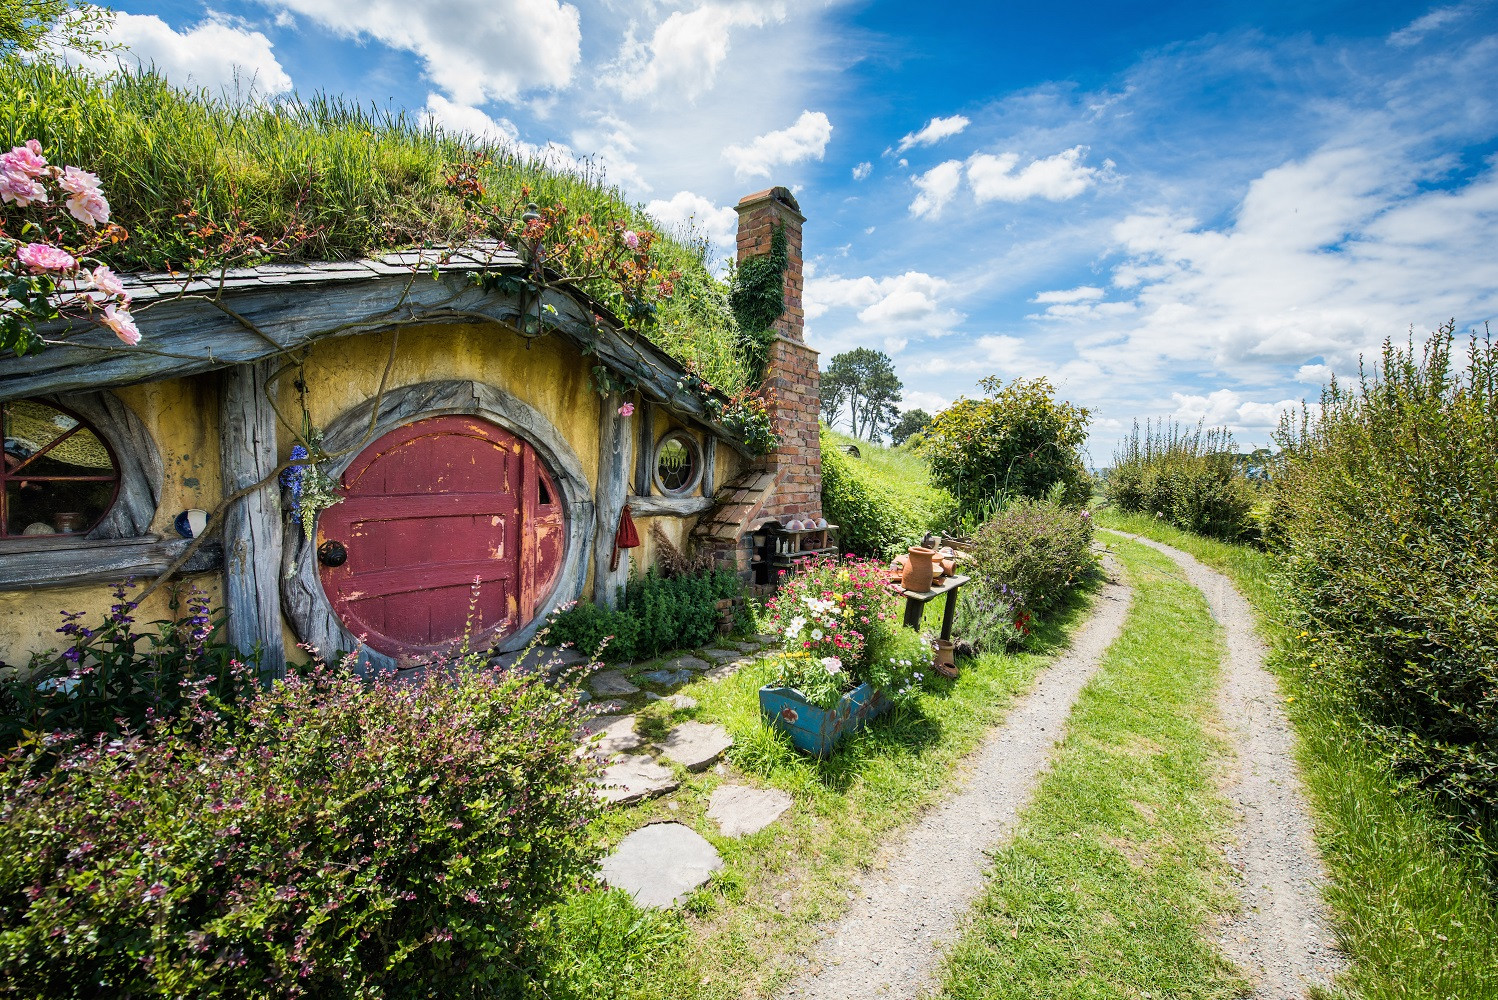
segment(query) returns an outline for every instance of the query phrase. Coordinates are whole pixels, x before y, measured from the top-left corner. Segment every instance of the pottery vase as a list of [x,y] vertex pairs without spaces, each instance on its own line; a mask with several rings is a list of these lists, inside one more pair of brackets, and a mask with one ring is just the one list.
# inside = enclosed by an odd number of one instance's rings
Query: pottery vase
[[930,591],[933,580],[933,550],[919,546],[912,546],[909,550],[909,559],[901,581],[902,586],[906,591],[921,592]]

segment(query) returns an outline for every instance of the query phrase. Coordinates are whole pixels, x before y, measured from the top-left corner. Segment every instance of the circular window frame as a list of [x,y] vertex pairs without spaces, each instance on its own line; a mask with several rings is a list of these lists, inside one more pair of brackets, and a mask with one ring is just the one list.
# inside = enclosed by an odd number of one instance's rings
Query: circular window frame
[[[664,433],[657,442],[652,456],[651,475],[654,488],[663,496],[674,498],[688,497],[694,494],[700,486],[704,470],[704,457],[701,445],[689,431],[678,428]],[[660,463],[662,450],[673,441],[682,442],[691,459],[691,476],[685,484],[674,490],[666,487],[661,478]]]
[[[99,514],[84,527],[73,531],[55,531],[41,535],[27,535],[23,532],[11,534],[4,523],[0,523],[0,544],[12,543],[20,539],[44,539],[50,541],[96,537],[98,530],[109,521],[125,487],[126,471],[122,466],[114,445],[89,416],[53,398],[38,397],[7,400],[0,404],[0,413],[5,407],[20,403],[31,403],[51,409],[74,421],[74,427],[69,428],[34,455],[27,458],[26,462],[49,451],[63,440],[83,430],[93,435],[103,448],[110,462],[112,476],[108,478],[111,487],[109,499]],[[10,479],[41,482],[75,480],[79,477],[62,477],[45,474],[28,475],[5,470],[0,475],[0,489],[6,489]],[[106,482],[106,477],[88,477],[88,481]]]

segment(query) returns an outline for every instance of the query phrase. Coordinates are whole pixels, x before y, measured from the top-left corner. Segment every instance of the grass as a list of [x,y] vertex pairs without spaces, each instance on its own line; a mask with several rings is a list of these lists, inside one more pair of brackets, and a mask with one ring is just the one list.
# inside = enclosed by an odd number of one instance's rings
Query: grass
[[554,998],[605,996],[643,1000],[689,997],[711,1000],[768,995],[797,972],[793,956],[815,944],[822,924],[844,912],[853,875],[874,861],[881,848],[942,795],[962,758],[972,752],[1063,644],[1087,606],[1086,595],[1077,594],[1044,630],[1035,652],[1012,656],[987,656],[969,662],[957,682],[937,678],[911,707],[893,712],[844,742],[830,760],[819,762],[800,755],[760,720],[756,693],[772,672],[764,663],[717,683],[697,683],[689,689],[699,707],[679,712],[659,702],[645,713],[641,729],[690,718],[723,724],[735,738],[728,769],[733,781],[780,788],[793,795],[795,806],[774,826],[744,839],[722,838],[705,814],[711,791],[728,778],[713,772],[683,776],[683,788],[667,798],[608,814],[598,827],[599,837],[610,844],[644,823],[668,819],[684,823],[715,844],[726,866],[682,907],[670,913],[641,913],[617,892],[584,892],[550,916],[541,937],[550,941],[537,976],[549,985],[534,995]]
[[1342,945],[1353,961],[1338,983],[1350,994],[1369,1000],[1420,998],[1450,1000],[1498,997],[1498,910],[1478,858],[1457,848],[1447,824],[1412,795],[1403,794],[1355,722],[1325,689],[1308,682],[1315,649],[1281,623],[1285,620],[1273,560],[1261,551],[1202,538],[1146,517],[1099,510],[1098,525],[1137,533],[1178,547],[1229,576],[1253,606],[1261,633],[1272,647],[1271,667],[1278,674],[1298,740],[1298,758],[1316,821],[1319,846],[1332,878],[1326,894]]
[[[957,520],[956,502],[948,492],[932,484],[927,461],[908,448],[888,448],[823,427],[820,434],[823,463],[823,504],[827,518],[842,527],[840,538],[845,546],[862,555],[881,556],[904,552],[908,544],[917,540],[928,531],[950,530]],[[861,454],[857,459],[842,452],[842,447],[854,444]]]
[[[312,237],[293,246],[284,259],[339,260],[439,242],[465,229],[465,209],[445,180],[457,164],[488,161],[480,173],[486,202],[505,210],[528,201],[565,204],[573,217],[586,213],[599,223],[618,220],[633,228],[658,228],[592,165],[565,170],[502,145],[442,131],[403,111],[363,107],[324,94],[271,101],[239,100],[176,88],[152,71],[122,71],[105,80],[65,67],[0,58],[0,132],[15,142],[36,137],[50,162],[79,165],[100,175],[116,221],[132,231],[130,239],[99,254],[122,271],[158,270],[191,258],[193,246],[174,217],[190,204],[206,219],[225,225],[237,219],[272,243],[300,225],[310,228]],[[682,272],[675,292],[647,333],[680,360],[696,362],[709,382],[733,392],[746,386],[749,373],[736,348],[737,333],[722,286],[707,270],[706,239],[680,232],[657,242],[657,256],[664,269]]]
[[941,993],[944,998],[1225,998],[1239,995],[1243,982],[1206,939],[1213,918],[1233,905],[1228,869],[1216,846],[1226,840],[1230,814],[1218,785],[1217,761],[1225,749],[1214,728],[1213,697],[1223,645],[1204,598],[1168,559],[1135,543],[1117,545],[1136,590],[1123,635],[1111,647],[1072,711],[1067,733],[1012,842],[995,854],[988,885],[961,940],[948,957]]

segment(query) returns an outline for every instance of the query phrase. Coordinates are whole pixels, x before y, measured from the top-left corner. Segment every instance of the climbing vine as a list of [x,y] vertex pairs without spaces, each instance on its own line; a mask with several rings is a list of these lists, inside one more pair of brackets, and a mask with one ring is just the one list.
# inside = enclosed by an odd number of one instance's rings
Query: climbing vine
[[780,223],[773,228],[769,253],[744,259],[734,272],[730,294],[730,305],[738,324],[740,347],[750,359],[754,382],[765,379],[769,346],[774,339],[773,324],[785,310],[784,277],[789,262],[787,241],[784,224]]

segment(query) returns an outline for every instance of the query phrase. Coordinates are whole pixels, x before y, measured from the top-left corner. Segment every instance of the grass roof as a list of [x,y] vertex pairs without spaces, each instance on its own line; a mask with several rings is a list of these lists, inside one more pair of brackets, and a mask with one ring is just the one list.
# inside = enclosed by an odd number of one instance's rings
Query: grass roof
[[[99,174],[116,222],[130,230],[130,239],[99,254],[120,271],[155,271],[188,258],[192,248],[174,217],[190,204],[204,219],[224,223],[236,217],[270,242],[300,225],[314,233],[280,260],[343,260],[409,247],[448,242],[464,228],[464,205],[445,180],[455,165],[482,159],[485,200],[505,209],[520,200],[565,204],[571,213],[658,230],[638,204],[629,203],[591,164],[564,170],[499,144],[441,130],[406,112],[364,107],[327,94],[276,102],[238,101],[174,87],[155,71],[123,69],[105,78],[59,65],[0,59],[0,133],[15,142],[37,138],[50,162],[77,165]],[[725,288],[708,270],[706,241],[687,234],[664,233],[656,245],[662,265],[683,275],[647,335],[680,361],[695,363],[709,381],[733,392],[749,382]]]

